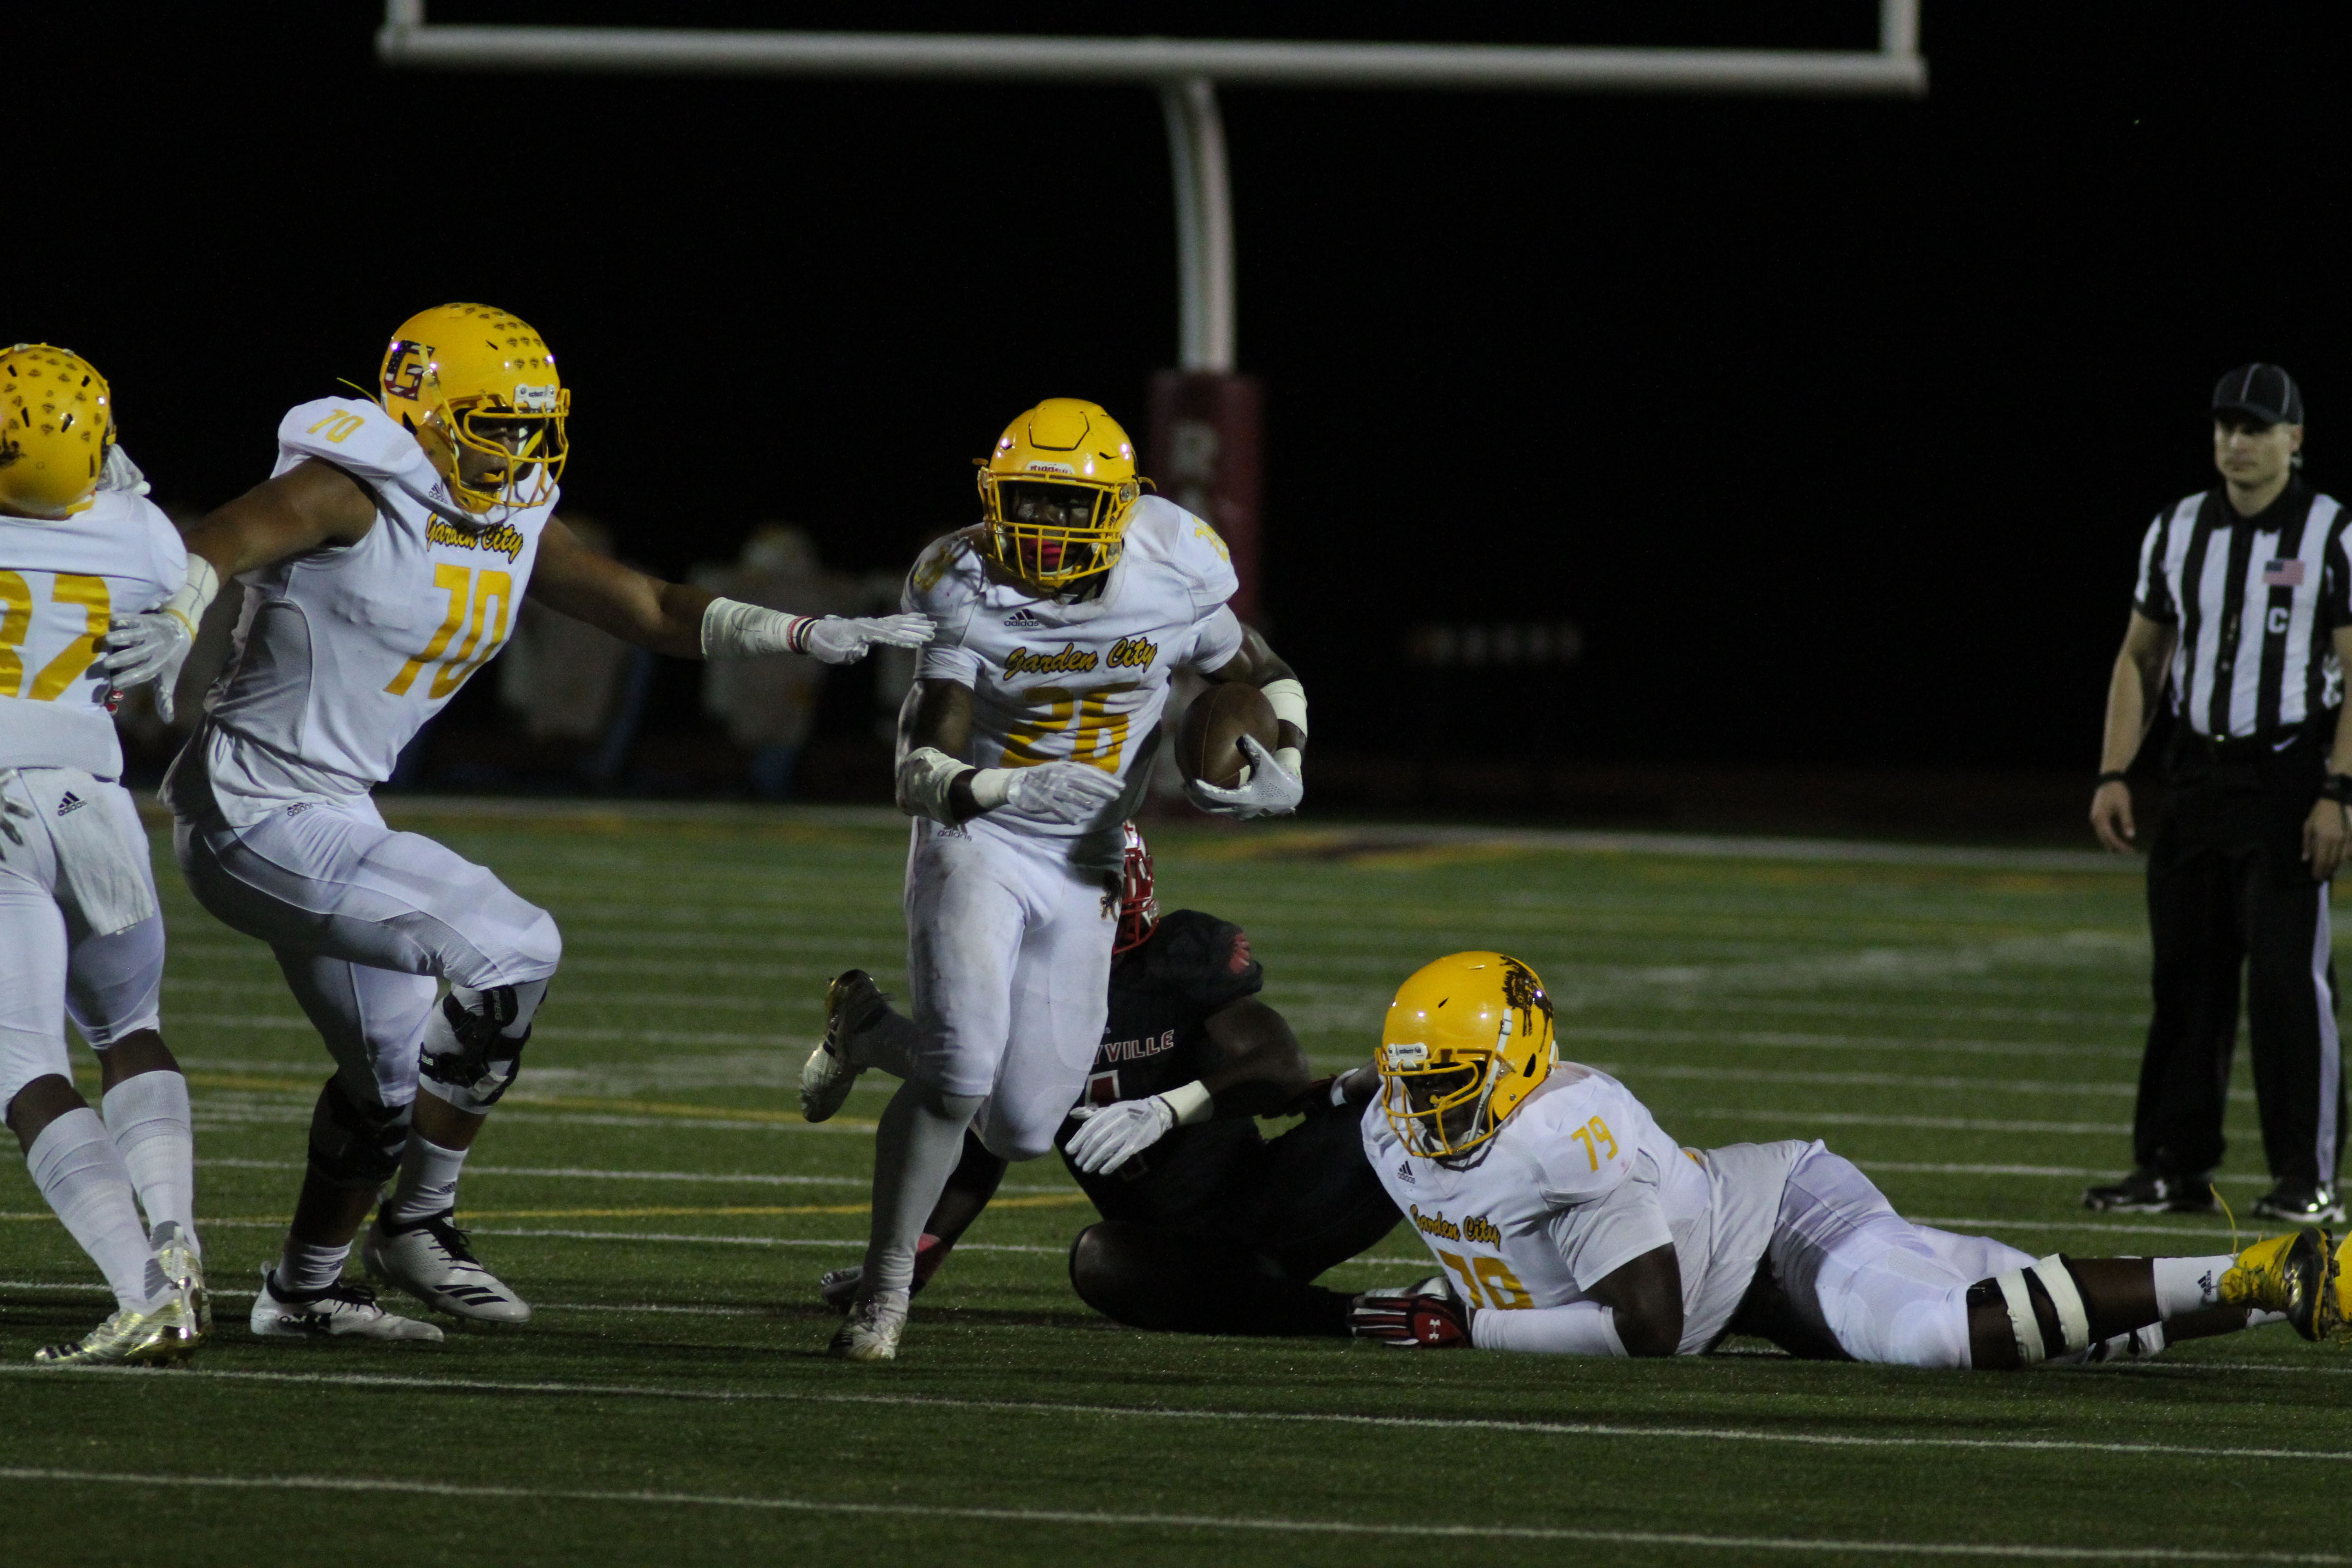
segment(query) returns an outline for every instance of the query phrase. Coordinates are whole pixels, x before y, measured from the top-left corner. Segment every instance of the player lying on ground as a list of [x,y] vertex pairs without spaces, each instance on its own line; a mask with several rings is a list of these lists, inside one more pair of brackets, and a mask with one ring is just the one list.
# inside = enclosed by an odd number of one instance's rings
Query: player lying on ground
[[798,652],[847,663],[875,642],[919,647],[930,629],[919,616],[868,620],[795,617],[646,576],[585,548],[554,515],[570,399],[547,346],[525,322],[488,306],[450,305],[422,312],[399,328],[383,359],[377,401],[327,398],[296,407],[280,422],[275,475],[188,531],[189,584],[158,613],[116,621],[106,674],[120,686],[155,679],[161,708],[218,581],[240,577],[247,595],[233,655],[165,784],[179,863],[199,903],[232,928],[266,942],[336,1063],[312,1119],[307,1172],[279,1264],[266,1272],[250,1320],[257,1335],[439,1339],[433,1325],[390,1314],[341,1277],[353,1239],[386,1181],[398,1177],[362,1253],[369,1270],[443,1312],[488,1322],[524,1321],[530,1306],[475,1259],[452,1218],[461,1166],[489,1110],[509,1086],[562,948],[551,917],[435,840],[387,828],[369,795],[417,732],[504,644],[524,594],[635,644],[680,658]]
[[1358,1298],[1356,1332],[1393,1343],[1622,1356],[1706,1353],[1728,1333],[1760,1334],[1796,1354],[1926,1367],[2006,1369],[2044,1362],[2151,1354],[2174,1341],[2288,1321],[2307,1340],[2339,1334],[2347,1315],[2337,1248],[2313,1228],[2261,1240],[2236,1256],[2042,1259],[1988,1238],[1955,1235],[1905,1221],[1859,1169],[1813,1141],[1685,1150],[1665,1135],[1639,1100],[1604,1072],[1557,1059],[1550,1001],[1529,968],[1498,952],[1461,952],[1409,977],[1392,1003],[1374,1064],[1379,1097],[1360,1121],[1368,1158],[1445,1271],[1420,1287]]
[[[20,343],[0,356],[0,1108],[24,1147],[28,1175],[113,1289],[118,1310],[81,1340],[37,1352],[42,1363],[171,1362],[191,1352],[211,1326],[193,1215],[193,1140],[187,1085],[158,1030],[165,940],[145,832],[121,779],[122,755],[111,720],[117,692],[93,668],[111,610],[154,606],[183,584],[186,560],[177,533],[117,444],[110,388],[95,369],[68,351]],[[100,1060],[103,1119],[74,1089],[63,1026],[68,1015]]]
[[[1103,1217],[1074,1238],[1069,1267],[1076,1293],[1104,1315],[1141,1329],[1203,1333],[1347,1336],[1350,1297],[1310,1283],[1327,1269],[1376,1244],[1400,1216],[1366,1161],[1352,1115],[1339,1114],[1327,1084],[1310,1086],[1310,1068],[1286,1020],[1259,999],[1264,973],[1240,928],[1190,909],[1160,916],[1149,847],[1129,823],[1106,1028],[1083,1099],[1055,1136],[1066,1163]],[[914,1021],[892,1010],[865,972],[849,970],[828,987],[826,1036],[803,1072],[803,1111],[814,1122],[831,1116],[867,1066],[905,1076],[917,1038]],[[992,1196],[1008,1165],[967,1131],[961,1161],[934,1208],[918,1247],[912,1290],[920,1290]],[[864,1270],[855,1266],[827,1273],[819,1283],[827,1304],[847,1311]],[[1305,1103],[1308,1121],[1268,1142],[1252,1120]]]
[[894,1357],[906,1321],[917,1245],[971,1128],[996,1156],[1020,1161],[1043,1155],[1083,1088],[1102,1037],[1120,875],[1121,824],[1145,790],[1173,671],[1260,687],[1279,721],[1275,752],[1245,740],[1251,773],[1237,787],[1190,786],[1204,807],[1240,818],[1288,813],[1300,799],[1307,698],[1290,668],[1226,606],[1237,585],[1223,543],[1206,522],[1142,489],[1131,442],[1099,405],[1057,397],[1023,414],[1003,433],[979,475],[983,521],[934,542],[910,571],[902,605],[939,623],[901,714],[897,799],[916,822],[904,892],[915,1043],[908,1078],[882,1116],[876,1139],[873,1227],[856,1298],[832,1352],[856,1362]]

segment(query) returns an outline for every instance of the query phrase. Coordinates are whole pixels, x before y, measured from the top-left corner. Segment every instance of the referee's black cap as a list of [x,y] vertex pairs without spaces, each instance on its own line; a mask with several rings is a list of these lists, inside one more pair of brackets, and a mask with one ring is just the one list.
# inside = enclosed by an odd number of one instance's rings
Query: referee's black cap
[[2214,391],[2211,410],[2214,414],[2237,413],[2268,425],[2284,424],[2301,426],[2304,422],[2304,407],[2300,390],[2287,372],[2277,365],[2257,363],[2230,372],[2221,378]]

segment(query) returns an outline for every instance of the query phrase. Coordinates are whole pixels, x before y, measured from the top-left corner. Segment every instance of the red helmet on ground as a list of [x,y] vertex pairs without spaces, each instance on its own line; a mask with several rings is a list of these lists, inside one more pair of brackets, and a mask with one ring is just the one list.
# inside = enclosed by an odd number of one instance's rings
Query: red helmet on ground
[[1149,939],[1159,919],[1159,907],[1154,889],[1152,856],[1139,828],[1130,821],[1123,824],[1124,844],[1118,921],[1115,939],[1114,954],[1129,952]]

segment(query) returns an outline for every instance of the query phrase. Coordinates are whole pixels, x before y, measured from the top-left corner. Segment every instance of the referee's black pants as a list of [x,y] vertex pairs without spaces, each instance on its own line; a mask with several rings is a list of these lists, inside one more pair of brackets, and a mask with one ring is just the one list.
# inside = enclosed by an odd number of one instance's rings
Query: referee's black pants
[[2222,1125],[2243,977],[2254,1079],[2268,1171],[2275,1181],[2332,1185],[2336,1178],[2345,1110],[2326,886],[2314,882],[2302,855],[2302,829],[2323,781],[2326,742],[2315,727],[2275,751],[2262,742],[2232,742],[2221,749],[2185,735],[2171,752],[2171,808],[2151,844],[2147,869],[2154,1001],[2134,1119],[2136,1162],[2169,1177],[2193,1177],[2219,1166],[2224,1152]]

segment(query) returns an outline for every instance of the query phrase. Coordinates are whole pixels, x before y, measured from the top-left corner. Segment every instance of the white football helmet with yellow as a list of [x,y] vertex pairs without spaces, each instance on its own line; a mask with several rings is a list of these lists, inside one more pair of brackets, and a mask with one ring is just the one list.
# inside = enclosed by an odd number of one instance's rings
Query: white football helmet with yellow
[[1533,969],[1516,959],[1496,952],[1465,952],[1434,961],[1406,979],[1390,1005],[1377,1058],[1386,1118],[1407,1151],[1431,1159],[1460,1156],[1492,1138],[1516,1109],[1546,1080],[1559,1061],[1552,1004]]
[[1066,594],[1108,572],[1118,563],[1129,514],[1148,480],[1138,475],[1134,445],[1116,420],[1100,405],[1083,399],[1050,397],[1013,420],[978,467],[986,552],[1006,574],[1047,595]]
[[492,513],[540,505],[549,498],[568,458],[569,389],[562,385],[552,352],[535,330],[508,311],[486,305],[456,303],[423,310],[400,325],[387,348],[380,368],[378,402],[413,433],[447,480],[452,498],[466,510],[492,521]]

